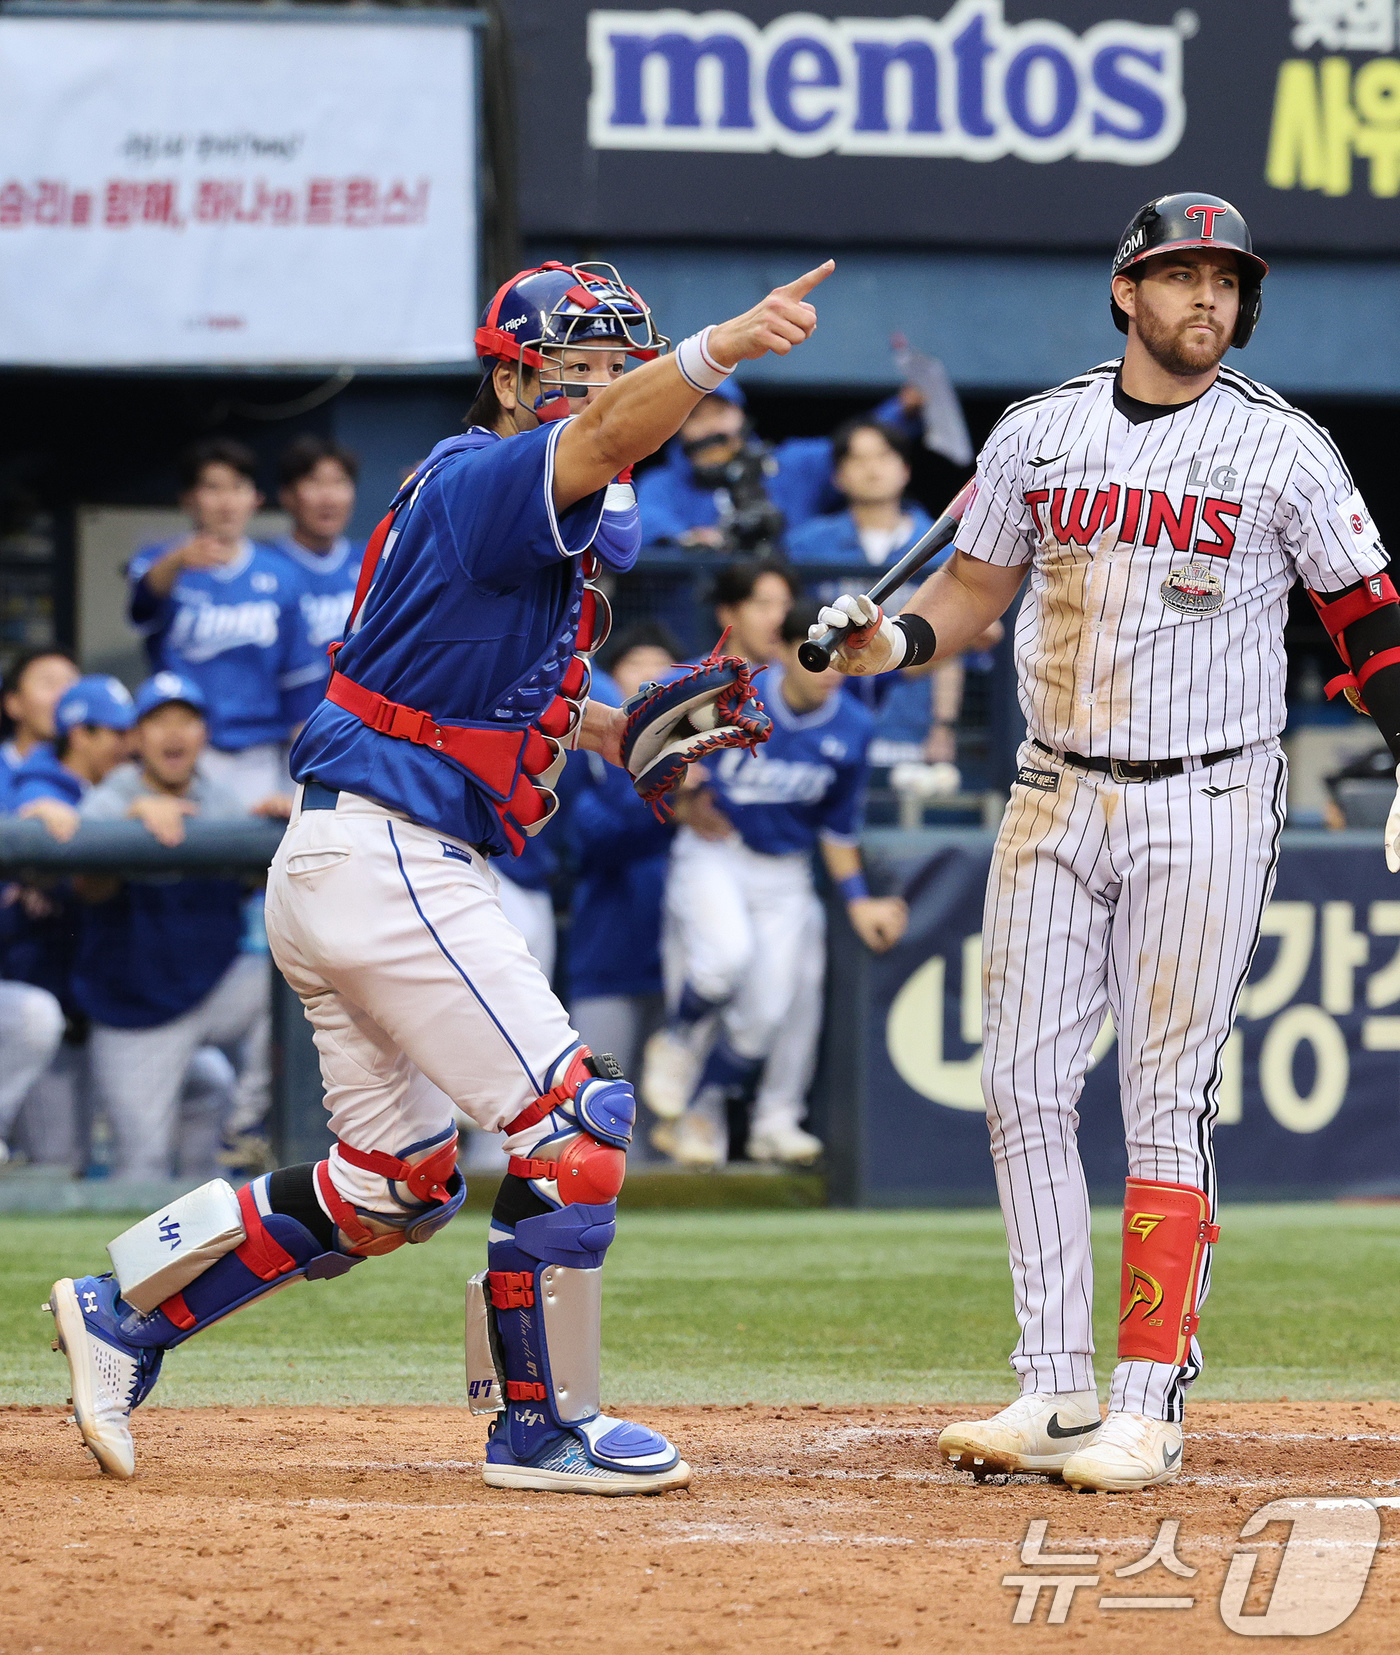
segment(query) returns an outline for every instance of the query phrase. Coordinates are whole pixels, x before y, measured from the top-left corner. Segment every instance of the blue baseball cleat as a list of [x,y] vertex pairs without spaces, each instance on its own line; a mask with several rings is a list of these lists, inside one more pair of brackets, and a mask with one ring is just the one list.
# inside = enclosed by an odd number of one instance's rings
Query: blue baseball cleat
[[163,1346],[136,1344],[122,1334],[122,1321],[135,1318],[135,1312],[121,1308],[117,1283],[111,1275],[62,1278],[54,1284],[46,1307],[54,1315],[58,1334],[53,1347],[66,1355],[70,1370],[75,1420],[85,1443],[106,1474],[125,1479],[134,1475],[134,1446],[129,1424],[131,1411],[148,1395],[160,1374]]
[[[599,1415],[552,1435],[525,1459],[510,1448],[508,1422],[504,1417],[492,1424],[482,1479],[492,1487],[621,1496],[661,1493],[690,1484],[691,1469],[667,1438],[639,1424]],[[510,1413],[520,1409],[520,1404],[511,1404]]]

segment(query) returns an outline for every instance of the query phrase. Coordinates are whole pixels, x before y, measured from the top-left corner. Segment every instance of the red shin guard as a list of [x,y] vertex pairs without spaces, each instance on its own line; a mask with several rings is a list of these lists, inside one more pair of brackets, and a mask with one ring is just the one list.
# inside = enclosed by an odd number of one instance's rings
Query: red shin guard
[[1186,1360],[1199,1319],[1196,1313],[1196,1293],[1207,1246],[1218,1239],[1219,1226],[1210,1222],[1208,1197],[1193,1186],[1129,1178],[1126,1182],[1118,1355],[1122,1360],[1137,1359],[1180,1365]]

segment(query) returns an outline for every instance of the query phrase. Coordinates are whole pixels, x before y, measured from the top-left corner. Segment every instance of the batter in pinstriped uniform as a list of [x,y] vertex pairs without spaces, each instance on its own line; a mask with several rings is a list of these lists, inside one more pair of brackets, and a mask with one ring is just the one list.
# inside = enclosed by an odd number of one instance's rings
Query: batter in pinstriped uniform
[[[1273,881],[1286,789],[1283,631],[1290,587],[1302,578],[1348,666],[1347,693],[1364,702],[1400,758],[1400,616],[1383,546],[1342,459],[1324,430],[1270,390],[1219,364],[1229,345],[1244,346],[1258,318],[1264,274],[1240,215],[1217,196],[1185,193],[1147,204],[1127,227],[1113,265],[1112,312],[1128,338],[1125,356],[1007,410],[979,457],[976,495],[961,522],[955,556],[893,621],[858,597],[823,612],[820,624],[852,627],[838,657],[847,672],[883,671],[954,653],[1009,605],[1029,569],[1014,645],[1028,736],[993,858],[986,901],[984,1089],[1021,1335],[1011,1359],[1023,1394],[994,1418],[951,1425],[939,1440],[945,1457],[976,1474],[1043,1470],[1080,1489],[1136,1489],[1174,1479],[1181,1470],[1183,1399],[1203,1364],[1196,1332],[1218,1228],[1212,1138],[1224,1048]],[[1102,1421],[1094,1377],[1089,1205],[1076,1139],[1077,1105],[1092,1043],[1108,1012],[1115,1020],[1128,1161],[1118,1356]],[[1400,809],[1387,829],[1387,858],[1395,871]]]

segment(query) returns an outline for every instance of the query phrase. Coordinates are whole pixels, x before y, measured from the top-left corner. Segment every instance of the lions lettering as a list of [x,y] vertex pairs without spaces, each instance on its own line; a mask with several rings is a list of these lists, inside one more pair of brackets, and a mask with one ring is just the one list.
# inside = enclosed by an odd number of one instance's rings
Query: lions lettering
[[204,662],[228,650],[251,644],[263,648],[276,644],[278,636],[279,605],[272,599],[251,601],[228,605],[215,604],[199,589],[183,593],[178,587],[175,594],[179,606],[169,636],[169,649],[188,662]]

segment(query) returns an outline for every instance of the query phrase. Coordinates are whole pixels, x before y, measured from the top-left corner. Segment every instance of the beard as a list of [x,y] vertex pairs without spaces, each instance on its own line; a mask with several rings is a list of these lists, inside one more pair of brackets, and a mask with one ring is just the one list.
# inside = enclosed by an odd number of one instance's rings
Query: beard
[[1211,322],[1215,332],[1207,339],[1187,338],[1187,330],[1197,325],[1194,317],[1174,325],[1168,324],[1139,302],[1137,314],[1134,319],[1140,340],[1151,357],[1165,372],[1184,377],[1192,377],[1208,371],[1219,363],[1229,346],[1229,338],[1219,323]]

